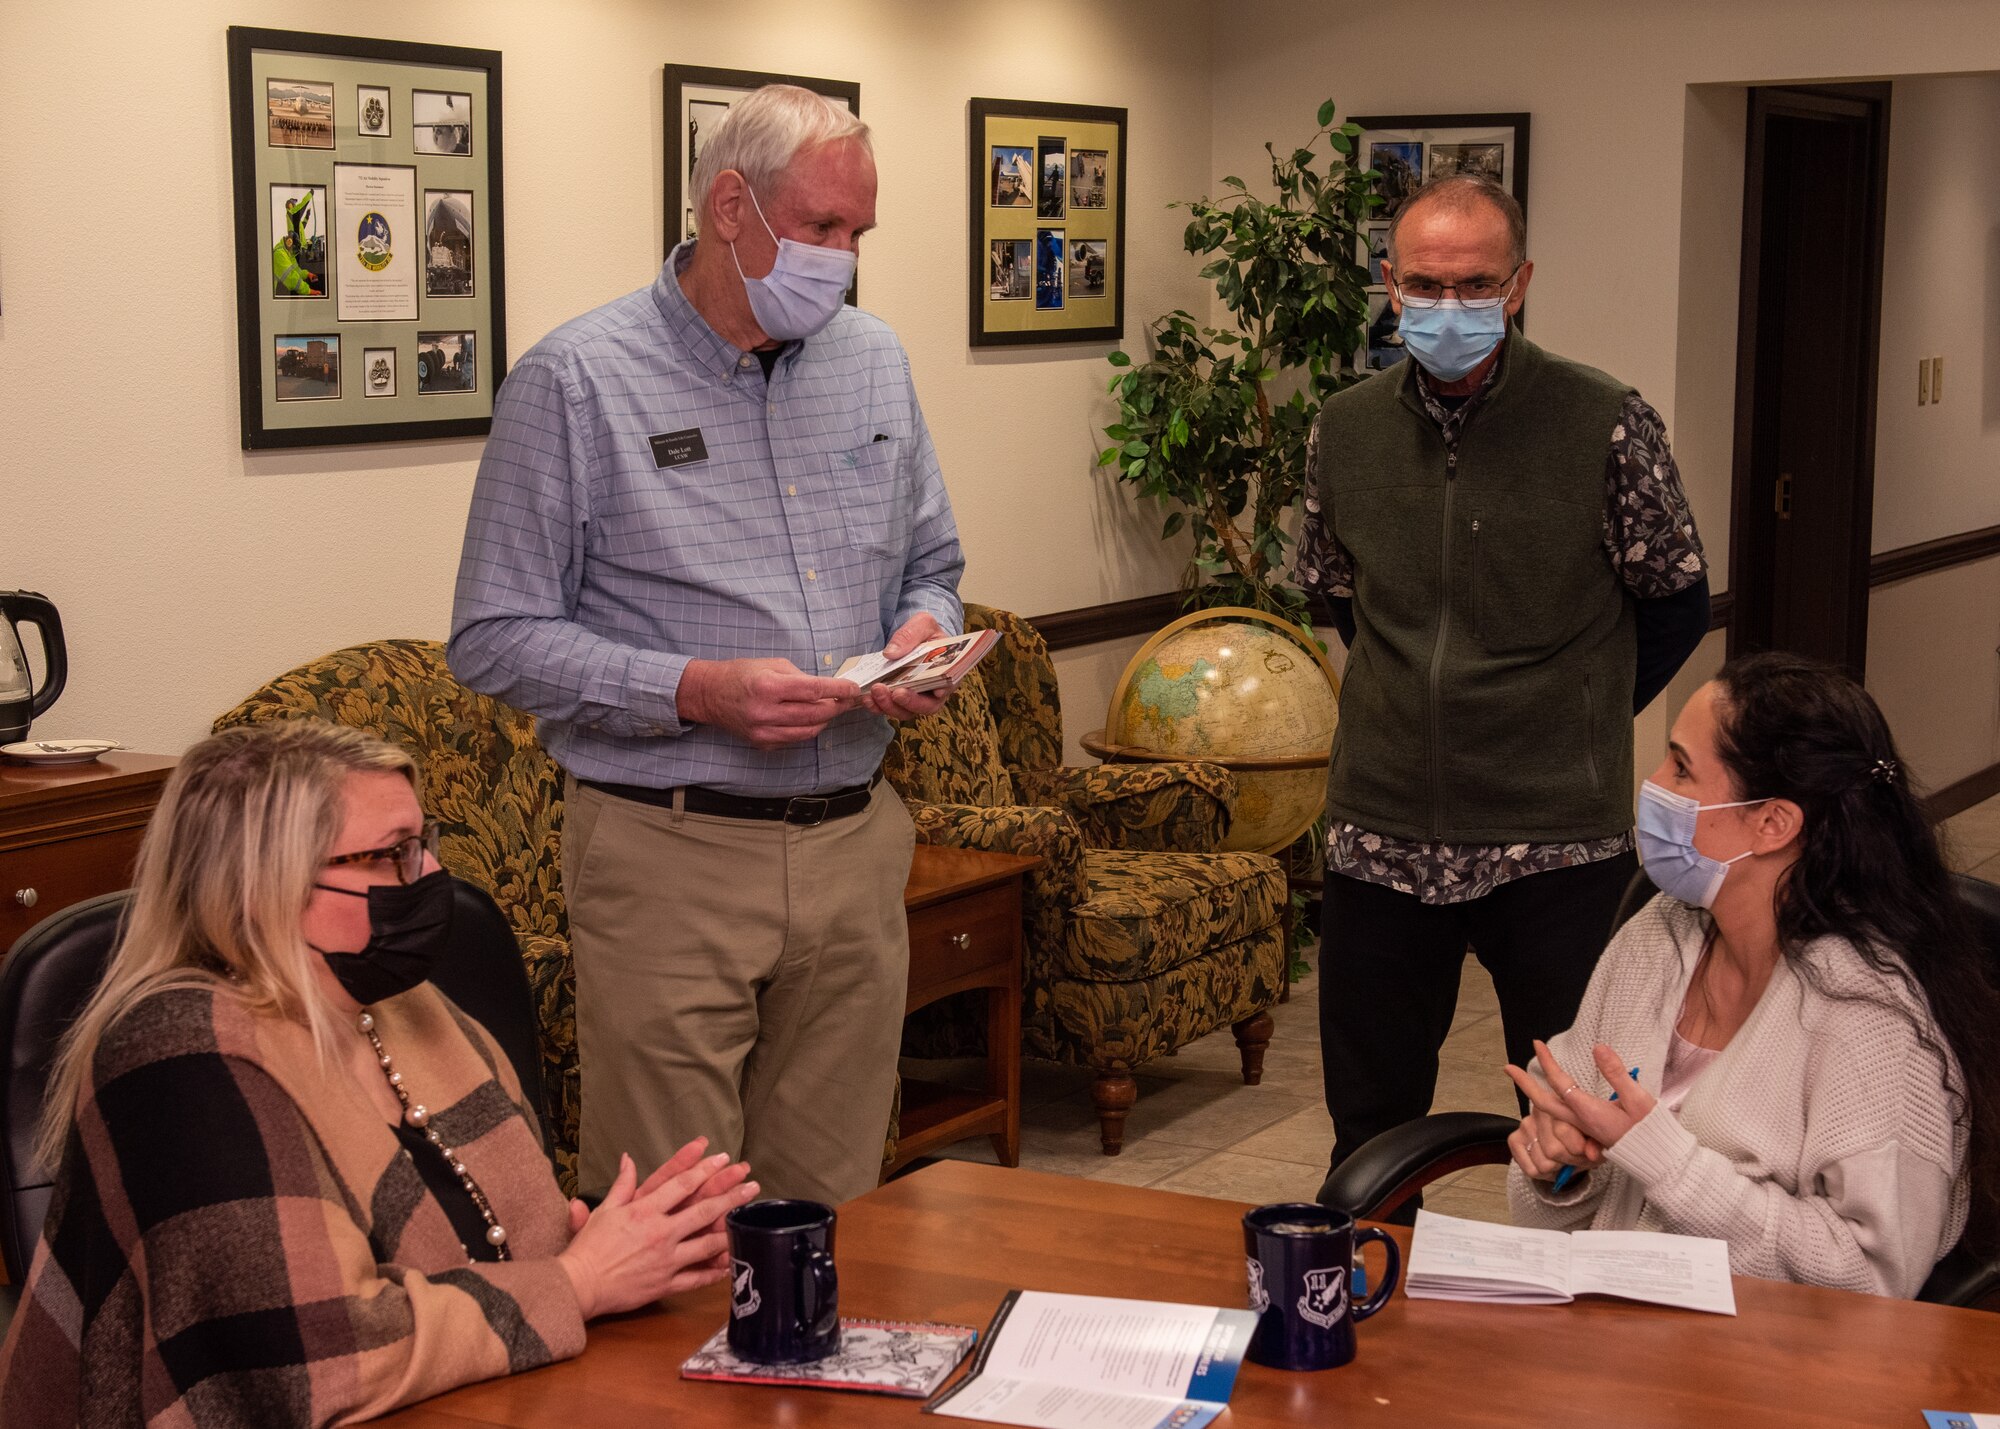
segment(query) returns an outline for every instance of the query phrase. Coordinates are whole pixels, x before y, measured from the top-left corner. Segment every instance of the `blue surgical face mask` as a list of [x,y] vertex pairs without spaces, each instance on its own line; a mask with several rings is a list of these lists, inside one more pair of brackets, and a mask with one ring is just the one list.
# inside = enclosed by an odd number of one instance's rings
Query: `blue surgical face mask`
[[1469,308],[1457,299],[1441,299],[1435,306],[1422,309],[1403,304],[1398,328],[1406,349],[1427,372],[1444,381],[1456,381],[1469,374],[1494,351],[1507,331],[1506,303],[1502,302],[1483,308]]
[[763,333],[779,341],[809,338],[824,329],[838,313],[853,282],[857,261],[852,251],[806,244],[776,236],[764,218],[754,192],[746,187],[759,218],[778,247],[772,271],[761,279],[744,276],[732,242],[731,253],[743,282],[752,313]]
[[1721,861],[1698,852],[1693,843],[1698,814],[1703,811],[1768,803],[1768,798],[1702,805],[1692,798],[1674,793],[1647,779],[1642,786],[1638,801],[1636,825],[1637,839],[1645,873],[1664,893],[1686,904],[1711,909],[1732,864],[1750,856],[1752,851]]

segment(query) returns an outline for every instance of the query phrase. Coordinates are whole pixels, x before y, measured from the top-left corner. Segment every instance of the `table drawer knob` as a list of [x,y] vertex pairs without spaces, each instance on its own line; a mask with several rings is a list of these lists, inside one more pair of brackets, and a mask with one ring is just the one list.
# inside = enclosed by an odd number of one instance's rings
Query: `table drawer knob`
[[969,951],[972,942],[970,933],[960,932],[950,935],[949,942],[960,951]]
[[17,890],[14,895],[14,899],[17,904],[25,908],[34,908],[40,899],[36,889],[30,887]]

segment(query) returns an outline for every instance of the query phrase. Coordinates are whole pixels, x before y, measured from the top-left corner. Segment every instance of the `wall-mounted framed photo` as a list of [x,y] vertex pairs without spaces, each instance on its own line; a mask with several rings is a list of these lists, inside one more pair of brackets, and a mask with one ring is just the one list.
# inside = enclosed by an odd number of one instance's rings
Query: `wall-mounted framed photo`
[[[807,89],[845,105],[851,114],[860,116],[860,86],[855,82],[774,73],[673,64],[664,65],[665,140],[664,144],[665,186],[664,250],[669,253],[684,239],[696,237],[697,217],[690,200],[690,181],[704,134],[712,133],[734,103],[767,84],[785,84]],[[858,280],[847,296],[849,303],[857,302]]]
[[[1524,113],[1493,114],[1354,116],[1349,120],[1360,127],[1349,162],[1377,173],[1373,189],[1383,200],[1362,227],[1360,260],[1368,268],[1371,318],[1366,345],[1355,364],[1367,370],[1379,370],[1399,360],[1404,353],[1382,279],[1381,262],[1386,258],[1389,227],[1403,204],[1424,182],[1465,172],[1490,178],[1510,192],[1527,213],[1530,114]],[[1515,321],[1524,323],[1525,308]]]
[[969,343],[978,346],[1118,341],[1123,338],[1127,111],[1119,108],[976,98],[970,101]]
[[500,54],[494,51],[231,26],[227,35],[234,190],[242,444],[245,450],[485,435],[505,363]]

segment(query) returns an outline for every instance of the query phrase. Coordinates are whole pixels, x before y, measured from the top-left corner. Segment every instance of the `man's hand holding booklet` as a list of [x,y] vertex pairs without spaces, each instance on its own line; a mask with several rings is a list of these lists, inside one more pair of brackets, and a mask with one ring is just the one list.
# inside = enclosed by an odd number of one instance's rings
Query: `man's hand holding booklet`
[[999,632],[988,629],[926,641],[893,661],[878,651],[850,658],[836,671],[835,678],[845,679],[864,689],[876,684],[914,694],[955,686],[999,641]]

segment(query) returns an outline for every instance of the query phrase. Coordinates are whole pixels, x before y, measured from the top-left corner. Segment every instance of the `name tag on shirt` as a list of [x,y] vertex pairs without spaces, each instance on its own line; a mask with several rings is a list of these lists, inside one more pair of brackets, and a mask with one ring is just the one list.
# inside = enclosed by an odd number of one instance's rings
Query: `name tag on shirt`
[[670,468],[707,460],[708,454],[700,429],[695,428],[675,432],[651,435],[648,439],[657,468]]

